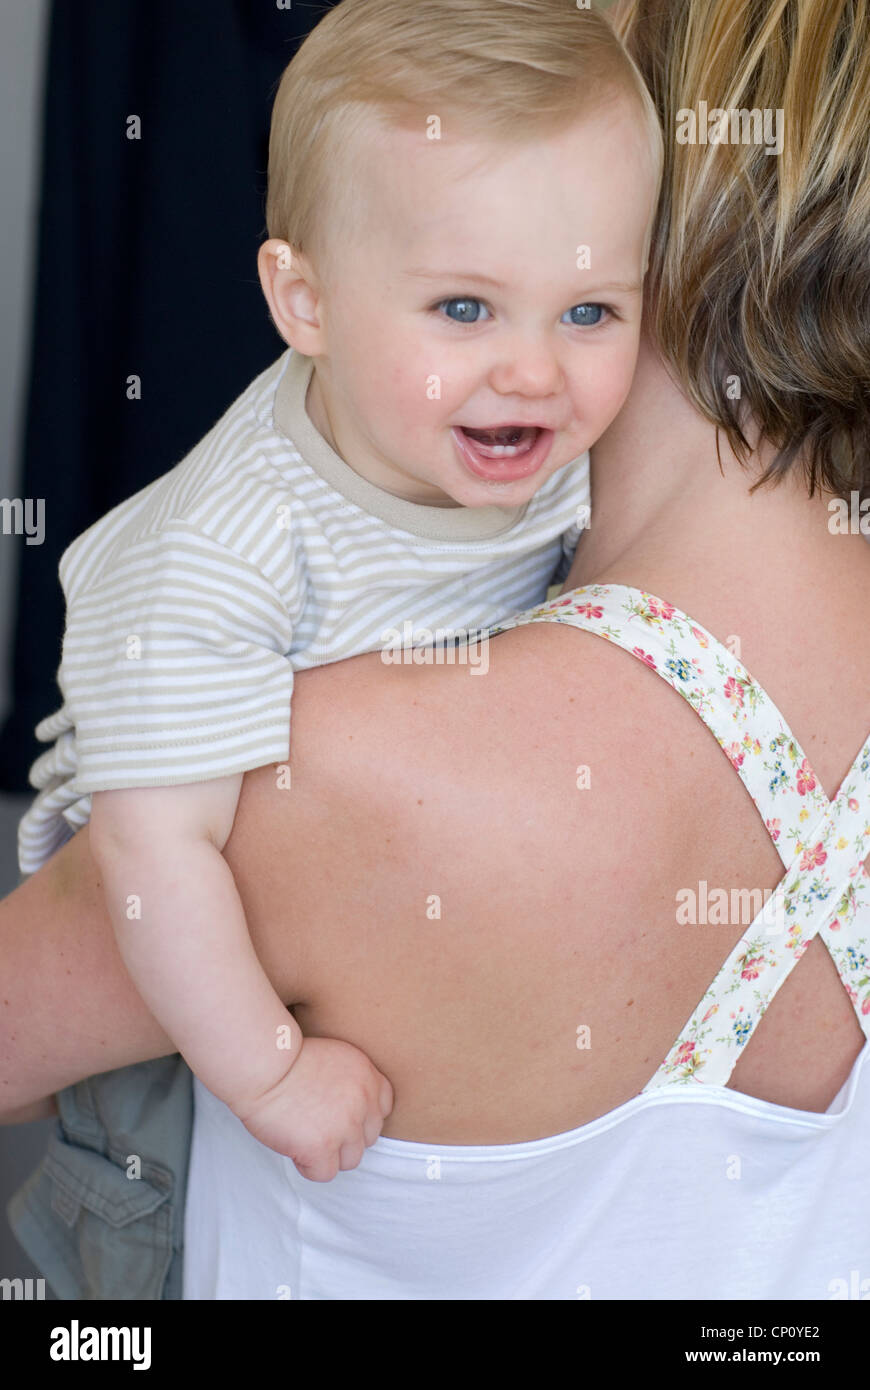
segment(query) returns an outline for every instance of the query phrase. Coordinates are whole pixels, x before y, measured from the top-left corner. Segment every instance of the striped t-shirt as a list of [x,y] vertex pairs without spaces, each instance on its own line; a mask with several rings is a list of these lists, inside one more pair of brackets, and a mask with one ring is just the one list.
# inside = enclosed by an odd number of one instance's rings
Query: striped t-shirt
[[64,704],[35,728],[38,740],[54,743],[32,766],[29,779],[39,793],[18,827],[19,864],[23,874],[32,873],[87,821],[93,790],[197,782],[288,760],[293,671],[384,648],[387,630],[476,630],[543,600],[556,569],[576,543],[589,497],[588,454],[557,471],[524,507],[432,507],[393,497],[355,473],[317,432],[304,407],[314,360],[289,349],[253,381],[184,460],[97,521],[65,549],[58,567],[67,607],[62,657],[57,676]]

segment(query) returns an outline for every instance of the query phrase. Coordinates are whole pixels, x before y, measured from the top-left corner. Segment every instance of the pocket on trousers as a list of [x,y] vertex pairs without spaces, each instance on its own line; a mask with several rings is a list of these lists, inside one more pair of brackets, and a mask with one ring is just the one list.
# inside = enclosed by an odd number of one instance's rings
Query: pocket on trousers
[[52,1185],[51,1209],[67,1226],[77,1248],[88,1298],[99,1300],[159,1299],[172,1255],[172,1182],[167,1172],[165,1188],[139,1178],[128,1178],[125,1171],[99,1152],[66,1142],[57,1133],[51,1140],[42,1168]]

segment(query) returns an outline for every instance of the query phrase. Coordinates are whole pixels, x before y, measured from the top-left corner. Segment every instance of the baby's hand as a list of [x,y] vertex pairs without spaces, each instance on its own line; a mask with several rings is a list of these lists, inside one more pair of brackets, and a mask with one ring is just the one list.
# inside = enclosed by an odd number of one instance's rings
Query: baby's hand
[[265,1145],[291,1158],[301,1175],[312,1181],[329,1182],[339,1171],[354,1169],[362,1159],[365,1147],[374,1143],[381,1131],[383,1120],[393,1109],[393,1087],[361,1050],[342,1040],[317,1037],[304,1038],[301,1051],[285,1076],[249,1110],[239,1116],[251,1134]]

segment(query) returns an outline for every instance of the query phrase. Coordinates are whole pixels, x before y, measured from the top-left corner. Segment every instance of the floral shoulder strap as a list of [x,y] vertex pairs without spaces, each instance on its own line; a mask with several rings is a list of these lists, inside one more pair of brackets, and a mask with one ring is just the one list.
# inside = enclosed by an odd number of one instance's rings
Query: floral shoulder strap
[[823,937],[866,1036],[870,1037],[870,906],[866,890],[870,873],[865,862],[870,850],[870,737],[863,746],[833,801],[829,802],[807,758],[773,701],[726,646],[675,606],[641,590],[621,585],[589,585],[567,593],[490,629],[493,634],[532,622],[553,621],[583,628],[622,647],[669,683],[695,710],[712,733],[749,792],[782,859],[787,872],[728,957],[645,1090],[687,1081],[725,1085],[742,1051],[778,990],[817,932]]

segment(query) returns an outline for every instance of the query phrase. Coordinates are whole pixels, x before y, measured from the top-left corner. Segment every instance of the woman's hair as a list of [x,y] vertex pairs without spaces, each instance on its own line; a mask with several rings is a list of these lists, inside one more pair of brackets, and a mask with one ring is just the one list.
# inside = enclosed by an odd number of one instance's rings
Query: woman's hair
[[[748,461],[750,420],[779,452],[755,486],[781,479],[794,466],[804,467],[810,496],[817,488],[841,495],[856,490],[870,495],[870,7],[870,0],[622,0],[615,25],[645,78],[664,126],[665,171],[647,281],[651,326],[665,359],[696,406],[723,429],[739,458]],[[701,143],[713,110],[729,113],[715,143]],[[782,152],[775,152],[777,121]]]
[[282,75],[274,102],[270,136],[266,217],[268,236],[283,239],[300,252],[326,260],[329,240],[354,231],[355,196],[364,197],[354,182],[354,140],[372,138],[378,129],[415,128],[425,134],[434,117],[443,121],[445,139],[454,134],[517,144],[557,133],[581,117],[627,92],[649,134],[651,164],[660,178],[663,157],[661,131],[652,101],[638,72],[604,17],[569,0],[341,0],[311,31]]

